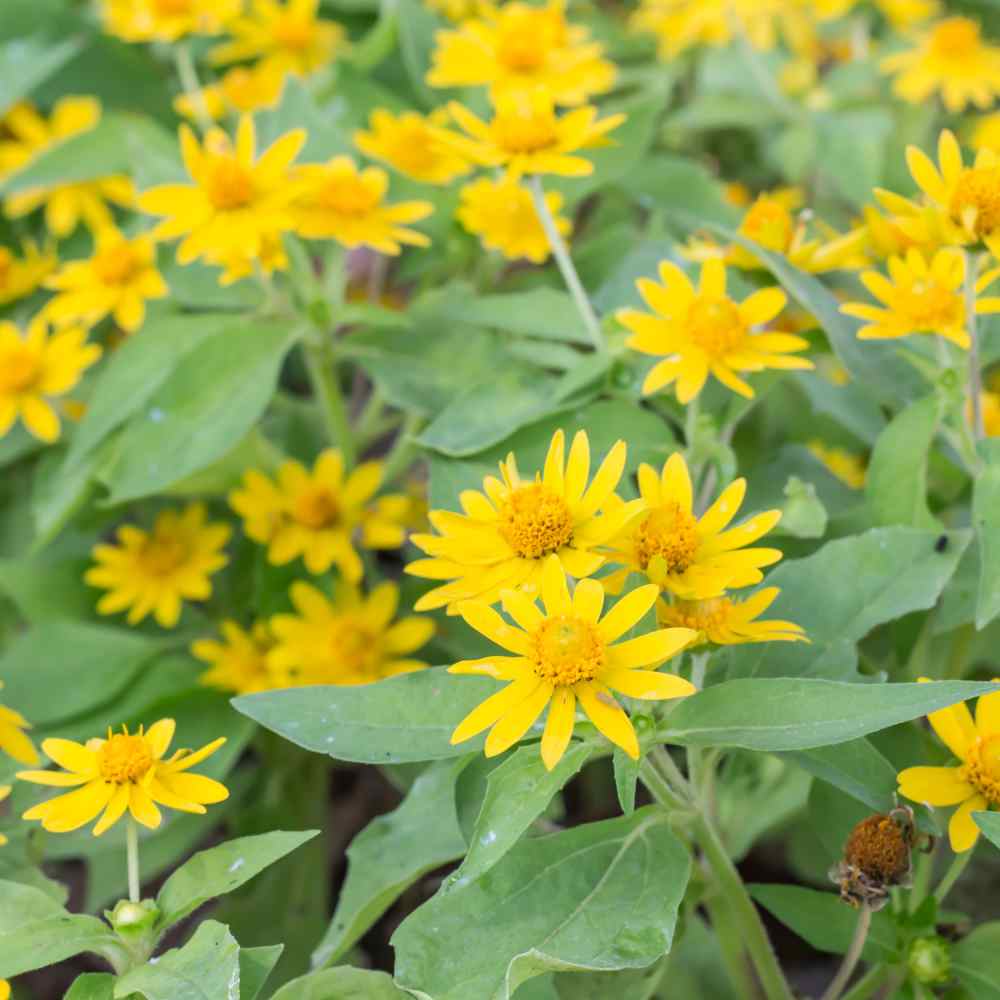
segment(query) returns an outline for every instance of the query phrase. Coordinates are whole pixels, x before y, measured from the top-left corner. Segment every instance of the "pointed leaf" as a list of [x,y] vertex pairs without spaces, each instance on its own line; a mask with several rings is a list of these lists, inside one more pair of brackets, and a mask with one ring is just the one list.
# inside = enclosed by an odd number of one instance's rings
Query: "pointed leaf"
[[271,1000],[412,1000],[410,995],[397,987],[386,973],[347,967],[341,967],[334,969],[314,972],[288,983],[274,994]]

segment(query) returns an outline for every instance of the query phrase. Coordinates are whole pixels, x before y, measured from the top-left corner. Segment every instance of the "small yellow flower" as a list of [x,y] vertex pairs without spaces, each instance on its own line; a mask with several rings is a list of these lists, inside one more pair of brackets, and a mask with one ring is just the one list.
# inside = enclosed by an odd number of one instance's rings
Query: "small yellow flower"
[[[851,302],[840,306],[843,313],[869,321],[857,331],[859,339],[892,339],[918,333],[939,335],[963,348],[970,345],[963,288],[965,277],[965,258],[959,250],[947,249],[939,250],[930,261],[919,250],[911,249],[905,257],[890,257],[888,277],[876,271],[863,272],[860,279],[870,293],[882,303],[881,307],[865,303]],[[975,314],[1000,313],[1000,297],[977,297]],[[977,280],[977,291],[982,291],[1000,275],[995,269],[983,275]]]
[[630,25],[634,31],[656,35],[660,59],[672,61],[687,50],[701,46],[722,47],[732,40],[732,19],[725,0],[641,0],[639,7],[631,16]]
[[700,600],[722,595],[725,589],[754,585],[762,580],[761,568],[781,560],[781,551],[769,548],[744,548],[768,533],[781,519],[780,510],[765,511],[726,531],[738,511],[746,493],[746,479],[736,479],[699,518],[694,514],[692,481],[683,455],[677,451],[669,457],[659,474],[651,465],[640,465],[638,479],[641,497],[639,512],[605,549],[608,561],[623,567],[601,580],[610,593],[619,593],[630,572],[642,573],[665,590],[684,600]]
[[664,628],[620,643],[616,642],[654,606],[658,591],[653,585],[637,588],[602,615],[605,592],[597,580],[580,579],[571,598],[561,560],[554,556],[547,558],[541,580],[542,609],[526,594],[508,590],[503,593],[503,609],[515,625],[510,625],[484,601],[465,601],[458,608],[466,623],[512,655],[462,661],[449,668],[451,673],[485,675],[508,683],[478,706],[456,727],[450,742],[458,744],[490,727],[484,750],[488,758],[502,753],[519,741],[549,707],[540,750],[545,767],[551,771],[562,757],[574,732],[577,700],[597,729],[635,760],[639,755],[639,745],[632,723],[611,692],[642,700],[664,700],[687,696],[696,690],[690,682],[655,669],[690,643],[697,634],[688,628]]
[[385,109],[375,109],[370,116],[369,131],[358,130],[354,135],[355,144],[366,156],[385,162],[402,174],[415,180],[438,185],[445,185],[455,178],[469,172],[469,163],[440,143],[434,131],[448,120],[447,112],[441,109],[426,117],[410,110],[397,115]]
[[76,386],[85,370],[96,362],[102,353],[99,345],[86,343],[86,332],[78,328],[68,328],[49,334],[47,321],[40,315],[29,324],[24,337],[14,323],[0,320],[0,439],[10,430],[18,416],[34,436],[48,443],[58,440],[61,420],[52,405],[53,400],[64,395]]
[[[864,252],[874,261],[886,261],[893,256],[904,256],[908,250],[915,247],[929,251],[937,250],[939,244],[925,231],[914,228],[908,214],[912,206],[906,199],[900,199],[906,206],[903,216],[881,214],[876,206],[868,205],[862,208],[862,217],[852,231],[861,235]],[[888,192],[879,192],[880,197],[884,197]],[[890,194],[891,199],[899,198]]]
[[191,649],[194,656],[210,664],[210,668],[201,675],[200,682],[205,685],[240,694],[256,693],[279,686],[268,664],[268,654],[274,646],[274,636],[266,622],[258,621],[247,631],[230,619],[221,623],[222,640],[202,639],[193,642]]
[[[945,767],[916,766],[901,771],[898,776],[900,794],[907,798],[933,806],[960,805],[949,821],[949,837],[952,850],[958,853],[972,849],[979,836],[979,830],[972,817],[973,812],[1000,806],[1000,755],[996,752],[1000,745],[1000,692],[980,696],[977,702],[975,720],[964,702],[929,714],[928,720],[940,739],[961,763]],[[933,683],[922,677],[921,682]]]
[[339,155],[324,164],[303,165],[296,173],[299,192],[293,205],[295,232],[308,239],[333,239],[350,249],[364,245],[386,254],[400,254],[403,245],[428,246],[430,241],[426,235],[405,226],[423,219],[432,213],[433,207],[429,202],[419,201],[383,204],[389,181],[386,172],[375,166],[359,170],[351,156]]
[[105,31],[127,42],[174,42],[189,35],[216,34],[223,30],[225,24],[240,12],[243,0],[102,0],[101,11]]
[[287,461],[279,468],[276,482],[254,469],[245,473],[242,487],[230,493],[230,506],[243,518],[246,535],[267,547],[271,564],[283,565],[302,555],[309,573],[325,573],[333,564],[351,582],[360,581],[364,568],[355,547],[355,534],[359,534],[362,547],[372,549],[399,548],[406,537],[402,520],[409,508],[408,499],[397,494],[372,500],[383,482],[384,464],[377,461],[364,463],[345,476],[343,456],[339,450],[327,449],[317,459],[311,472],[297,461]]
[[294,583],[289,594],[297,614],[276,615],[270,622],[276,643],[268,655],[268,666],[273,676],[283,679],[281,686],[328,684],[351,685],[371,683],[385,678],[426,668],[428,664],[409,655],[426,643],[434,633],[434,623],[428,618],[412,616],[393,622],[398,608],[399,590],[393,582],[383,582],[364,597],[352,583],[341,581],[336,586],[332,600],[310,584],[300,582]]
[[141,727],[135,734],[123,726],[121,734],[109,731],[106,739],[94,738],[83,744],[68,740],[52,738],[43,741],[42,748],[48,757],[65,770],[40,770],[19,772],[18,778],[35,784],[76,789],[31,807],[22,815],[25,820],[39,820],[46,831],[59,833],[77,830],[99,816],[92,833],[98,837],[114,825],[127,810],[135,821],[151,829],[159,827],[162,817],[157,804],[188,813],[205,814],[205,805],[225,801],[229,793],[223,784],[202,775],[185,773],[192,767],[210,756],[227,741],[220,737],[196,751],[178,750],[168,759],[164,756],[174,736],[175,721],[162,718],[146,731]]
[[686,405],[700,393],[710,373],[734,392],[752,399],[754,390],[735,373],[739,371],[760,371],[766,369],[812,369],[812,361],[790,355],[809,346],[804,338],[785,333],[752,331],[752,327],[772,321],[786,305],[786,294],[778,288],[759,289],[739,304],[727,296],[725,265],[717,258],[704,262],[697,291],[681,269],[668,260],[659,265],[661,284],[644,277],[637,281],[638,290],[655,315],[630,308],[618,310],[616,318],[633,333],[626,345],[644,354],[668,356],[651,369],[641,389],[646,396],[676,381],[677,400]]
[[288,0],[283,4],[276,0],[252,0],[251,13],[228,22],[226,29],[233,37],[212,49],[208,57],[213,64],[220,65],[262,58],[275,69],[305,77],[329,64],[345,46],[345,31],[337,22],[318,18],[319,0]]
[[23,764],[34,765],[40,761],[34,746],[30,739],[24,732],[32,727],[20,713],[0,703],[0,749],[14,759]]
[[606,561],[597,548],[610,540],[639,509],[639,502],[620,504],[614,516],[598,516],[612,500],[625,467],[626,445],[620,440],[612,447],[590,483],[590,446],[586,431],[576,433],[567,460],[564,433],[559,429],[553,436],[541,475],[522,480],[513,452],[500,465],[501,478],[485,477],[483,493],[468,489],[459,495],[464,514],[443,510],[430,511],[429,518],[437,534],[414,534],[410,540],[431,558],[417,560],[406,567],[406,572],[422,578],[449,581],[421,596],[414,608],[419,611],[446,607],[451,615],[457,613],[461,602],[472,598],[490,605],[497,602],[505,589],[521,589],[536,595],[546,559],[555,554],[569,575],[580,578],[592,575]]
[[657,619],[660,626],[689,628],[697,632],[697,638],[692,642],[692,646],[708,643],[726,645],[778,641],[809,641],[801,627],[789,621],[779,620],[756,620],[774,601],[780,593],[779,588],[771,587],[762,589],[749,598],[739,602],[723,596],[697,601],[657,602]]
[[853,489],[859,490],[864,488],[867,476],[866,464],[861,457],[841,448],[829,446],[817,439],[809,442],[807,446],[810,452],[817,457],[832,474]]
[[216,82],[204,86],[194,95],[183,93],[177,96],[174,101],[175,110],[190,120],[197,121],[203,107],[213,120],[219,120],[229,114],[243,114],[276,107],[280,100],[287,74],[271,63],[263,62],[254,66],[240,66],[231,68]]
[[456,101],[447,105],[452,117],[467,135],[461,135],[444,130],[437,132],[439,138],[466,159],[485,167],[504,167],[511,179],[534,174],[554,174],[564,176],[587,176],[593,172],[593,163],[573,154],[583,149],[611,145],[606,135],[625,121],[625,115],[616,113],[599,120],[596,107],[585,105],[560,116],[555,113],[551,96],[544,90],[501,94],[495,99],[493,119],[486,123]]
[[121,526],[117,531],[117,544],[97,544],[92,553],[97,564],[85,573],[84,579],[89,585],[109,591],[97,603],[99,614],[110,615],[128,609],[127,622],[136,625],[151,613],[163,628],[173,628],[179,620],[184,599],[205,600],[211,595],[210,576],[226,565],[228,559],[222,551],[232,531],[225,523],[206,523],[206,509],[202,503],[190,503],[183,511],[167,510],[157,516],[152,531],[147,532],[132,525]]
[[40,251],[34,241],[26,240],[22,246],[22,257],[18,258],[8,247],[0,247],[0,306],[27,296],[41,285],[46,277],[54,271],[58,265],[58,257],[50,250]]
[[490,86],[492,95],[537,87],[543,88],[559,105],[582,105],[594,96],[610,90],[616,77],[614,64],[603,58],[603,45],[591,40],[588,28],[568,24],[565,15],[565,0],[551,0],[542,7],[516,1],[500,6],[483,1],[478,17],[467,20],[457,29],[438,32],[427,82],[436,87]]
[[[458,220],[467,231],[478,236],[486,248],[499,251],[508,259],[527,259],[537,264],[545,263],[550,253],[549,243],[536,211],[531,192],[517,181],[505,177],[498,180],[482,178],[463,186],[460,191],[461,203],[456,213]],[[544,197],[559,232],[566,239],[573,228],[570,220],[558,214],[565,201],[559,192],[547,192]]]

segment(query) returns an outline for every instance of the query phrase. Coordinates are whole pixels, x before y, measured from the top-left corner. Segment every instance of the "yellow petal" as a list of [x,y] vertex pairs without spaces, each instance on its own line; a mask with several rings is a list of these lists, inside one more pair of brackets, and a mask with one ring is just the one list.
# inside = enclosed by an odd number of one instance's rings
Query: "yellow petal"
[[613,606],[599,623],[599,629],[603,638],[609,643],[613,642],[630,629],[647,614],[654,605],[660,591],[656,585],[651,584],[639,587],[630,592]]
[[634,759],[639,758],[639,745],[634,729],[627,715],[605,686],[591,684],[579,684],[576,689],[581,705],[588,717],[602,734]]
[[604,675],[603,679],[610,688],[628,697],[647,700],[665,700],[688,696],[697,692],[697,688],[690,682],[676,675],[639,669],[618,669]]
[[160,824],[162,818],[159,810],[153,802],[147,791],[139,785],[132,785],[129,801],[129,810],[133,818],[142,825],[155,830]]
[[599,620],[603,609],[604,589],[598,581],[591,579],[585,579],[578,582],[573,595],[572,604],[573,614],[586,621],[596,624]]
[[492,728],[485,743],[484,752],[487,757],[495,756],[504,752],[520,740],[536,721],[552,696],[552,687],[547,684],[539,684],[529,696],[510,709]]
[[1000,691],[983,695],[979,697],[976,707],[976,727],[980,736],[986,739],[1000,735]]
[[536,676],[532,675],[512,682],[492,695],[473,709],[456,728],[449,741],[454,745],[465,741],[491,726],[510,710],[534,692],[540,683]]
[[[928,719],[938,736],[952,752],[955,756],[962,760],[966,758],[968,751],[974,744],[977,738],[977,731],[967,705],[962,701],[956,704],[928,714]],[[920,678],[920,683],[934,683],[926,678]]]
[[154,757],[158,760],[164,756],[173,738],[176,725],[173,719],[161,719],[152,725],[146,733],[146,738],[153,752]]
[[130,794],[128,785],[122,785],[117,787],[102,815],[92,832],[94,836],[99,836],[112,826],[120,819],[129,803]]
[[962,778],[960,768],[918,766],[903,770],[898,777],[900,793],[911,800],[935,806],[950,806],[964,801],[975,793],[973,786]]
[[689,470],[683,455],[679,452],[675,452],[667,460],[663,468],[661,479],[662,498],[672,500],[680,506],[683,511],[691,513],[693,503],[693,493]]
[[555,492],[561,495],[564,493],[565,435],[560,428],[554,434],[549,447],[544,466],[543,482]]
[[93,751],[78,743],[69,740],[57,738],[43,740],[42,749],[47,756],[60,766],[69,771],[85,775],[96,775],[98,771],[98,757]]
[[[558,557],[553,555],[547,558],[543,567],[541,587],[542,598],[547,616],[567,615],[571,613],[572,607],[565,570]],[[524,654],[527,650],[527,646],[521,650],[515,650]]]
[[549,706],[547,719],[541,743],[541,755],[546,768],[551,771],[563,756],[572,736],[575,723],[575,695],[570,688],[558,687],[554,690]]
[[[466,601],[459,604],[459,612],[467,624],[503,648],[518,655],[527,655],[529,648],[529,641],[525,633],[504,622],[497,612],[482,602]],[[559,572],[563,573],[560,566]]]
[[975,844],[979,836],[980,831],[972,817],[972,812],[985,810],[988,804],[985,798],[979,794],[965,802],[955,811],[950,820],[948,829],[951,848],[955,853],[961,853],[971,849]]
[[616,668],[631,668],[658,665],[674,655],[697,638],[698,633],[689,628],[669,628],[646,634],[610,647],[607,652],[609,664]]

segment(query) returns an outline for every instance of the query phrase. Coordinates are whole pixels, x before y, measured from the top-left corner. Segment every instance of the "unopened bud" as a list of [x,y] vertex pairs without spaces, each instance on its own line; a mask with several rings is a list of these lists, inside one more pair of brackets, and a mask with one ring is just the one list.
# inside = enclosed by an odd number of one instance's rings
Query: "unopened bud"
[[946,981],[950,976],[951,966],[950,943],[941,937],[917,938],[911,946],[907,961],[907,966],[912,977],[921,984],[932,984]]

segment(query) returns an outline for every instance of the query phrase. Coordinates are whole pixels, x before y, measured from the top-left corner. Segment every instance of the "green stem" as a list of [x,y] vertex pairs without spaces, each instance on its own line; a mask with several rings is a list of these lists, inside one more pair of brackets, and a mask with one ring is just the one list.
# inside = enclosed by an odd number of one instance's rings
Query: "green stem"
[[304,345],[306,367],[314,393],[321,407],[331,442],[340,448],[346,465],[349,469],[354,463],[356,458],[354,440],[340,384],[338,370],[331,352],[323,343],[308,343]]
[[662,746],[655,746],[650,753],[650,758],[653,764],[675,792],[683,798],[691,798],[692,791],[688,781],[677,766],[669,752]]
[[976,316],[976,299],[977,255],[966,248],[965,255],[965,277],[964,282],[966,321],[970,342],[968,354],[968,378],[971,407],[971,429],[975,441],[983,440],[984,428],[982,408],[982,386]]
[[424,419],[420,414],[410,413],[406,417],[393,445],[385,460],[383,483],[390,483],[400,476],[411,466],[419,451],[419,447],[416,441],[417,437],[424,423]]
[[910,913],[915,913],[930,892],[930,884],[933,873],[936,854],[939,841],[935,841],[934,847],[930,851],[918,854],[913,883],[909,896],[909,904],[908,909]]
[[872,909],[867,903],[863,903],[859,912],[853,937],[848,950],[836,975],[827,990],[823,995],[822,1000],[837,1000],[849,982],[861,957],[866,940],[870,929],[872,916]]
[[753,998],[759,996],[759,989],[751,967],[747,960],[740,929],[734,920],[732,910],[727,906],[725,901],[711,895],[703,900],[711,925],[715,933],[729,977],[740,997]]
[[126,834],[127,868],[129,899],[133,903],[140,902],[139,850],[138,843],[138,827],[135,820],[129,815],[126,824]]
[[175,66],[183,89],[191,101],[199,128],[204,132],[208,131],[214,124],[208,109],[191,54],[190,47],[187,42],[177,42],[173,47]]
[[965,870],[971,860],[974,850],[972,848],[962,853],[956,854],[955,858],[942,878],[934,892],[934,897],[939,905],[943,902]]
[[657,803],[667,809],[674,809],[683,807],[686,803],[674,790],[670,784],[653,764],[648,756],[640,765],[639,777]]
[[849,992],[843,995],[842,1000],[868,1000],[877,993],[889,977],[889,968],[883,965],[872,968]]

